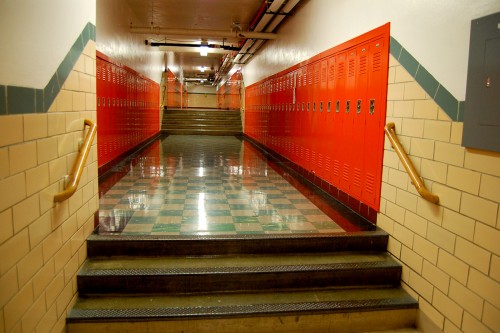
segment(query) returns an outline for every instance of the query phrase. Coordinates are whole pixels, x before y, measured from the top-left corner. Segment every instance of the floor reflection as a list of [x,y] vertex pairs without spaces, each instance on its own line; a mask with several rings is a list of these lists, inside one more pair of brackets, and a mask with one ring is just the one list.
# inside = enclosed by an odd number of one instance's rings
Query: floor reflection
[[99,214],[99,233],[133,235],[187,235],[305,233],[329,233],[344,232],[343,228],[314,204],[309,198],[286,179],[250,144],[235,137],[193,136],[169,136],[155,142],[152,146],[113,169],[116,176],[112,177],[114,184],[102,182]]

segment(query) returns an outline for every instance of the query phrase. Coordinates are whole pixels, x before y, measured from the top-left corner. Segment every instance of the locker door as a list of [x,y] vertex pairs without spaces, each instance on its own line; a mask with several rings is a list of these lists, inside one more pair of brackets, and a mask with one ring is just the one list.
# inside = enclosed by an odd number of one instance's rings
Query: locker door
[[340,188],[342,171],[344,147],[348,143],[344,141],[343,133],[343,126],[345,111],[345,96],[346,62],[346,53],[341,53],[336,55],[335,56],[335,99],[332,106],[333,116],[333,139],[334,143],[331,147],[331,153],[333,161],[332,177],[331,178],[334,185]]
[[351,177],[352,175],[349,194],[360,200],[361,200],[362,185],[362,181],[364,170],[364,158],[365,128],[365,119],[367,111],[367,107],[366,96],[368,80],[368,54],[369,44],[363,44],[356,48],[356,72],[355,103],[353,106],[355,112],[352,112],[353,122],[352,151],[357,152],[351,155]]
[[370,43],[368,51],[368,66],[369,70],[368,74],[367,93],[367,107],[364,150],[365,161],[363,183],[363,191],[362,195],[363,201],[375,209],[379,210],[383,152],[384,134],[383,127],[385,123],[386,115],[386,103],[387,85],[389,44],[386,38],[381,38]]
[[325,150],[325,166],[326,176],[325,180],[331,184],[333,183],[332,176],[333,178],[333,146],[337,144],[335,137],[334,119],[335,113],[335,103],[337,96],[336,90],[335,63],[335,56],[332,56],[327,59],[327,89],[325,98],[326,118],[326,134],[325,139],[326,143]]
[[329,139],[328,134],[327,111],[328,87],[328,58],[321,60],[320,73],[319,96],[318,106],[317,106],[319,114],[318,139],[317,163],[318,167],[318,174],[322,179],[326,180],[330,171],[330,167],[325,162],[328,151]]
[[306,161],[306,168],[309,170],[313,170],[312,158],[313,140],[314,140],[313,135],[312,109],[313,89],[313,73],[314,75],[313,65],[309,64],[307,67],[307,84],[306,91],[305,112],[304,133],[304,138]]

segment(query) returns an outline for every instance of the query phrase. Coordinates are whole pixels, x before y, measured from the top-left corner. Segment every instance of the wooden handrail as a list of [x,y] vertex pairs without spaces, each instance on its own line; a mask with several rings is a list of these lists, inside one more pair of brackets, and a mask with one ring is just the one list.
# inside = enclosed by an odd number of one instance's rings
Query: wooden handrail
[[59,193],[54,196],[54,202],[61,202],[67,199],[73,195],[77,188],[81,177],[82,172],[86,163],[87,158],[90,151],[91,145],[96,133],[97,129],[97,125],[89,119],[84,119],[84,128],[86,124],[91,127],[87,134],[84,141],[74,165],[72,175],[69,182],[65,187],[64,191]]
[[401,145],[395,131],[395,124],[392,122],[386,124],[385,128],[385,132],[392,146],[396,152],[407,172],[410,178],[412,183],[415,187],[419,194],[426,200],[432,203],[437,204],[439,203],[439,197],[432,193],[427,190],[413,164],[406,153],[404,149]]

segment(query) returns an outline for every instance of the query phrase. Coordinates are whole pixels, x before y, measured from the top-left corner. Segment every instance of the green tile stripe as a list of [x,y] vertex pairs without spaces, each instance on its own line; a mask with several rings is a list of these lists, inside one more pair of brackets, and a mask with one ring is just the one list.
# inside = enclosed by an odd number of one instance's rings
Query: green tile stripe
[[12,86],[6,86],[0,85],[0,115],[24,114],[39,113],[46,113],[60,91],[64,83],[84,49],[89,40],[96,41],[96,26],[89,22],[84,28],[49,81],[45,88],[41,89]]
[[390,43],[390,52],[408,72],[420,85],[426,92],[453,121],[458,121],[462,122],[464,117],[464,109],[465,101],[460,101],[457,99],[426,70],[399,42],[395,38],[391,36]]

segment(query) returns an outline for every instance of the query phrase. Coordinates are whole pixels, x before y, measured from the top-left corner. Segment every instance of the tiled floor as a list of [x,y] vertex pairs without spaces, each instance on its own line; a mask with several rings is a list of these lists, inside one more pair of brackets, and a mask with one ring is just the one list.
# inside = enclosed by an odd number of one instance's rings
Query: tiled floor
[[101,194],[99,214],[99,230],[101,234],[119,233],[125,235],[221,235],[304,233],[332,233],[345,232],[341,227],[277,172],[251,144],[234,137],[196,136],[168,136],[160,139],[126,163],[117,166],[113,169],[114,175],[111,179],[124,176],[113,185],[106,181],[100,182]]

